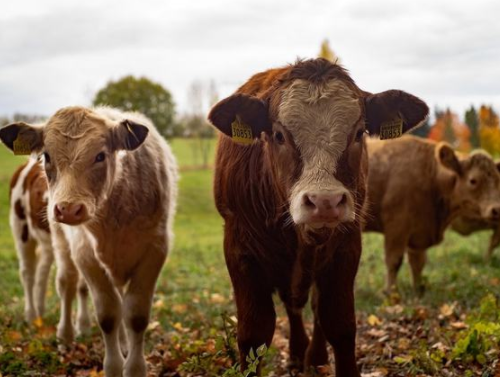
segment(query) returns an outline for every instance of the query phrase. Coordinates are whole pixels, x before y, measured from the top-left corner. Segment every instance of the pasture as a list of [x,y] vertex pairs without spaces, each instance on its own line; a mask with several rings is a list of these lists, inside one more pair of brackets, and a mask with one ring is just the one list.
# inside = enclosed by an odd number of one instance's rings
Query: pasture
[[[359,366],[364,376],[500,376],[499,349],[500,333],[498,297],[500,292],[500,250],[496,251],[490,264],[485,263],[482,257],[489,241],[490,231],[478,233],[466,238],[449,231],[442,244],[428,251],[428,263],[424,272],[427,290],[423,299],[416,299],[411,289],[409,269],[406,261],[399,276],[401,296],[388,299],[383,293],[385,272],[382,237],[377,234],[365,234],[362,261],[357,277],[356,290],[358,329],[357,353]],[[222,222],[214,207],[212,197],[212,170],[201,168],[195,140],[175,139],[171,144],[180,166],[179,199],[175,227],[175,245],[159,281],[154,301],[152,318],[147,336],[147,359],[151,376],[239,376],[234,365],[237,358],[234,332],[235,308],[222,250]],[[23,293],[18,274],[18,264],[8,223],[8,184],[13,171],[24,160],[20,157],[14,157],[3,146],[0,150],[0,376],[100,376],[103,347],[99,331],[94,323],[92,335],[80,339],[69,347],[59,346],[55,338],[55,326],[58,320],[59,304],[53,281],[53,267],[46,317],[31,324],[23,322]],[[278,321],[273,346],[266,352],[264,376],[289,376],[287,369],[287,327],[284,310],[277,300]],[[326,367],[320,374],[332,375]],[[307,312],[306,317],[310,324],[311,314]]]

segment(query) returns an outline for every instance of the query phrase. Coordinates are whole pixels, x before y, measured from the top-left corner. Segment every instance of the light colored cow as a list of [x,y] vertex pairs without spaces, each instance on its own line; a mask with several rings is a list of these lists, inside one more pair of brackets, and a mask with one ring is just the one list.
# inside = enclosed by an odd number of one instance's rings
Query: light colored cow
[[[462,235],[466,236],[478,231],[485,230],[493,230],[488,247],[484,255],[485,260],[487,261],[491,260],[494,249],[500,245],[500,208],[487,213],[485,217],[478,213],[474,216],[462,216],[454,220],[451,225],[452,229]],[[500,172],[500,161],[496,161],[495,165]],[[472,179],[476,179],[474,176]]]
[[[48,215],[54,235],[54,245],[64,250],[67,241],[72,255],[62,255],[63,262],[73,260],[90,288],[98,321],[104,337],[105,348],[104,369],[106,377],[117,376],[137,377],[146,376],[146,365],[143,353],[144,335],[149,319],[152,299],[157,279],[164,263],[173,237],[172,224],[175,209],[177,172],[175,160],[167,144],[148,119],[138,113],[125,113],[109,108],[96,108],[68,107],[60,110],[40,128],[21,123],[12,124],[0,130],[0,139],[16,153],[42,153],[49,187]],[[68,308],[76,290],[77,279],[66,279],[60,289],[64,309]],[[126,360],[120,347],[119,332],[122,322],[127,330],[128,354]],[[65,329],[60,327],[59,332],[64,333]],[[71,327],[70,321],[63,326]]]
[[427,249],[441,242],[445,231],[452,221],[460,216],[469,216],[477,214],[484,218],[496,216],[500,213],[500,177],[490,156],[483,152],[476,152],[460,160],[451,147],[445,143],[437,143],[412,136],[404,136],[399,139],[386,141],[370,140],[367,145],[370,165],[368,177],[368,216],[365,230],[384,233],[385,239],[385,260],[387,268],[387,290],[391,292],[396,286],[397,274],[402,264],[404,255],[408,254],[415,290],[421,295],[424,288],[421,281],[422,271],[426,263],[426,255]]

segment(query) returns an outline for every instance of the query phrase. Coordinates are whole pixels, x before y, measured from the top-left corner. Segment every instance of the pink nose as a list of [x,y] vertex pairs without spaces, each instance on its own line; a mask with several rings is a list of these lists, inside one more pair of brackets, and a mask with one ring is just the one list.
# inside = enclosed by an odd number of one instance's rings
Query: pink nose
[[345,213],[347,201],[346,193],[334,194],[328,191],[320,191],[316,192],[305,193],[302,200],[305,208],[308,213],[308,222],[337,222]]
[[56,221],[67,224],[72,225],[77,225],[87,220],[88,216],[86,208],[84,205],[80,204],[66,202],[62,202],[55,205],[54,212]]

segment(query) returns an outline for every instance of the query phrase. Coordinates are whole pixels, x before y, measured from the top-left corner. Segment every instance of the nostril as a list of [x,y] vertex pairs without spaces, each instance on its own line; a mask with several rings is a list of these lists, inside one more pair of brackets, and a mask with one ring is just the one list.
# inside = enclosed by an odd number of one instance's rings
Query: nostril
[[492,217],[496,218],[499,217],[500,212],[499,209],[493,208],[491,212]]
[[345,194],[343,194],[341,199],[337,206],[337,207],[342,206],[347,204],[347,195]]
[[83,213],[83,206],[81,205],[79,205],[76,210],[75,213],[75,217],[81,217],[81,216]]
[[62,212],[60,207],[58,206],[60,205],[56,205],[54,210],[56,217],[60,217],[62,216]]
[[316,206],[308,195],[304,195],[303,198],[303,205],[310,208],[315,208]]

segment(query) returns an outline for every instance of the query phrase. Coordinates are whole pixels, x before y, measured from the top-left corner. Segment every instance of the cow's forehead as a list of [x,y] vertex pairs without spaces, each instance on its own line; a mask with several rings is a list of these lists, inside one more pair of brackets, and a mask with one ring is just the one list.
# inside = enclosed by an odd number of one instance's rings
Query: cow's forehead
[[85,160],[87,155],[94,154],[101,150],[106,143],[109,130],[104,122],[92,117],[86,117],[82,119],[61,119],[56,116],[51,118],[47,124],[44,134],[44,143],[47,150],[54,153],[58,161],[70,161]]
[[283,90],[278,110],[278,120],[291,134],[306,163],[318,163],[318,155],[322,155],[321,160],[330,166],[334,166],[346,148],[349,136],[361,118],[362,111],[359,99],[355,93],[342,80],[333,79],[324,83],[312,83],[306,80],[297,79]]

